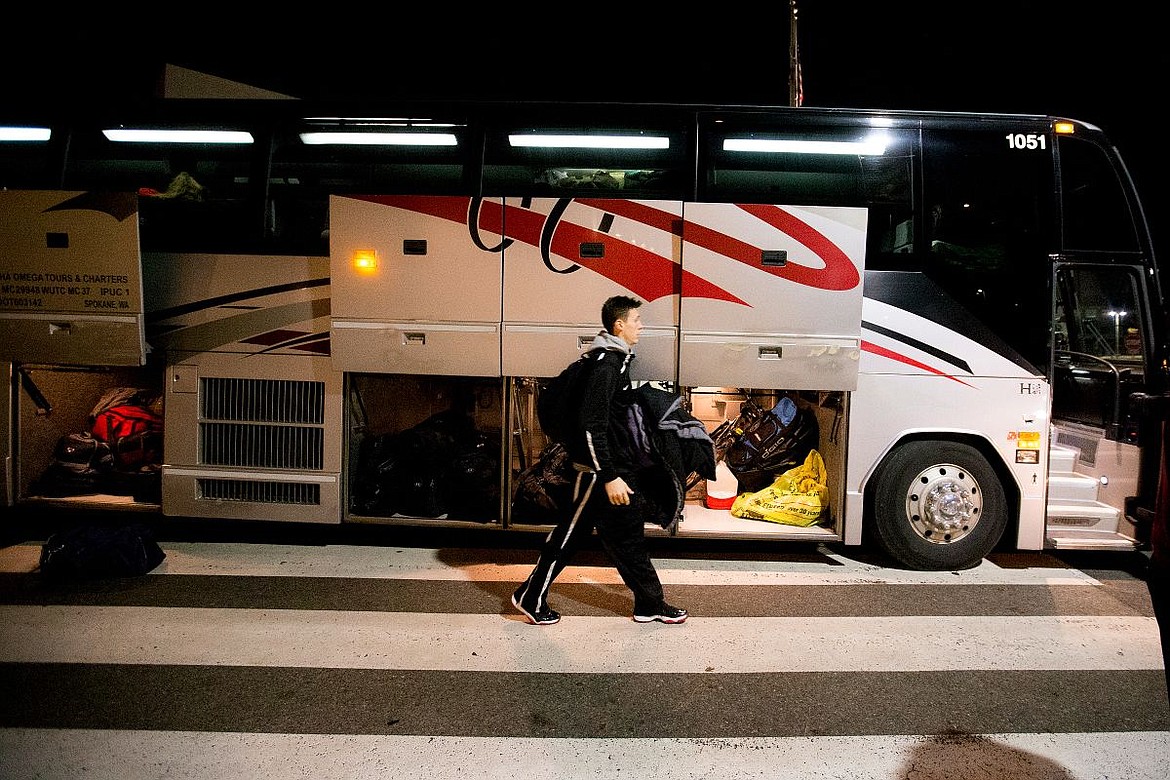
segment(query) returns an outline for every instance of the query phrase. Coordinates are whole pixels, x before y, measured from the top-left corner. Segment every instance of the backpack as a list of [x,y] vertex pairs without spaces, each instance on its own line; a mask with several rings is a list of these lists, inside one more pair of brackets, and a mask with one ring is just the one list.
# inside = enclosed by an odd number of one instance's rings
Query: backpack
[[819,427],[815,416],[808,408],[799,408],[792,398],[785,396],[780,399],[770,411],[764,411],[753,402],[750,407],[746,404],[736,426],[740,433],[725,452],[724,459],[732,473],[738,478],[740,492],[757,492],[770,484],[781,474],[802,464],[819,442]]
[[516,491],[512,504],[510,517],[513,522],[537,524],[556,524],[563,509],[571,505],[572,475],[573,468],[563,444],[553,442],[545,447],[534,462],[518,474]]
[[54,449],[52,463],[77,474],[92,474],[105,473],[115,467],[114,459],[108,444],[85,432],[74,432],[60,437]]
[[115,460],[108,444],[97,439],[87,432],[76,432],[61,436],[56,444],[48,467],[32,487],[33,491],[41,495],[52,497],[69,496],[101,492],[101,482],[115,467]]
[[558,375],[542,383],[536,402],[536,413],[542,431],[549,440],[564,445],[573,433],[573,421],[577,419],[581,404],[586,369],[591,367],[603,352],[618,352],[605,347],[594,347],[564,368]]

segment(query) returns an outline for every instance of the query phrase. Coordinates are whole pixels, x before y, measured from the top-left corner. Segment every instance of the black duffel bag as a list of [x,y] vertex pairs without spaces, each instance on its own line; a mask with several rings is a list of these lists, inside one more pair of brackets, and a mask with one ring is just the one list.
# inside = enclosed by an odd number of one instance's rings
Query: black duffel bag
[[144,575],[159,565],[166,556],[147,527],[139,524],[124,526],[84,525],[52,534],[42,546],[39,562],[42,576],[55,581],[67,581],[123,577]]

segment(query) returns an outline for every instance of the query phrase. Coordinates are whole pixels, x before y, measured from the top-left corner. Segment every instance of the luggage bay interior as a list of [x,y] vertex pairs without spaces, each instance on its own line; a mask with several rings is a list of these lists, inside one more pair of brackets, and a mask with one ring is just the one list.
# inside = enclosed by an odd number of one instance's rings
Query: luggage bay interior
[[[348,500],[337,522],[536,528],[556,522],[556,511],[543,511],[528,492],[540,477],[540,460],[549,443],[535,418],[535,399],[543,380],[531,377],[482,378],[426,375],[349,374],[346,395]],[[747,426],[752,420],[744,405],[768,412],[782,398],[791,399],[815,421],[815,447],[823,459],[828,478],[828,503],[818,521],[806,527],[733,516],[729,509],[706,507],[706,481],[692,475],[682,522],[671,532],[648,525],[647,533],[686,536],[836,539],[842,495],[847,394],[839,392],[789,392],[727,387],[680,388],[672,383],[654,382],[657,387],[680,394],[684,405],[716,439],[716,451],[725,456],[737,422]],[[45,414],[28,392],[23,393],[19,424],[21,438],[20,487],[22,499],[148,510],[159,509],[157,473],[137,488],[112,491],[46,484],[45,476],[60,438],[86,429],[92,404],[112,387],[150,387],[158,384],[151,369],[76,370],[57,367],[26,367],[29,383],[51,403],[51,413]],[[773,451],[772,464],[803,458],[809,440],[794,442],[790,458]],[[770,428],[756,424],[756,443],[767,447]],[[271,506],[267,513],[250,515],[254,519],[281,520],[281,513]],[[758,472],[738,490],[763,487]],[[176,429],[188,427],[171,418]],[[770,442],[788,446],[774,435]]]
[[[543,380],[535,377],[476,378],[429,375],[352,374],[347,378],[348,521],[390,524],[432,522],[438,525],[469,525],[535,529],[555,523],[559,512],[550,502],[558,493],[547,481],[558,462],[549,460],[552,449],[535,416],[536,398]],[[765,489],[780,472],[768,470],[768,465],[803,461],[810,445],[821,455],[827,475],[827,504],[817,522],[804,526],[734,516],[729,508],[707,508],[706,481],[691,474],[683,520],[671,531],[648,525],[647,533],[719,537],[837,539],[843,493],[844,447],[847,394],[840,392],[791,392],[729,387],[680,388],[672,383],[652,382],[656,387],[680,394],[685,408],[703,423],[721,457],[739,440],[743,481],[739,493]],[[782,398],[792,400],[812,429],[785,440],[781,427],[764,418]],[[761,450],[761,458],[742,457],[745,444],[749,453]]]

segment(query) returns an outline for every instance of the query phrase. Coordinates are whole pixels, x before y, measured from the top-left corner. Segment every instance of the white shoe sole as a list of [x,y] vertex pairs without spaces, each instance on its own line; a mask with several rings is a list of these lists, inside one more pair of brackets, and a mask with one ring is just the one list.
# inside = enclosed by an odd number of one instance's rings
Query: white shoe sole
[[640,623],[647,623],[657,621],[666,624],[680,624],[685,622],[690,615],[686,615],[677,618],[673,618],[659,615],[649,616],[641,616],[635,615],[633,618],[634,621]]
[[527,618],[529,622],[535,625],[552,625],[558,623],[560,619],[559,615],[556,619],[551,620],[541,621],[537,620],[534,616],[522,607],[515,597],[514,594],[511,599],[513,606]]

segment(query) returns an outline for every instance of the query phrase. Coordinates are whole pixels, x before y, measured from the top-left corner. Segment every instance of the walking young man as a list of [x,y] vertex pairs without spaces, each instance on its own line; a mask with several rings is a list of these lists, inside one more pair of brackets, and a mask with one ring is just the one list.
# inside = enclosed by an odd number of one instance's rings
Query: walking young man
[[684,623],[689,613],[666,602],[657,572],[649,556],[644,533],[645,516],[639,507],[636,469],[626,433],[626,397],[631,387],[629,368],[642,327],[639,300],[626,296],[614,296],[605,301],[600,314],[604,328],[594,339],[592,347],[605,347],[585,374],[580,412],[569,424],[570,433],[565,448],[575,470],[571,505],[543,544],[538,562],[529,577],[513,594],[512,604],[535,625],[549,625],[560,621],[560,614],[548,606],[547,598],[552,583],[584,539],[596,528],[600,541],[634,598],[633,620],[640,622]]

